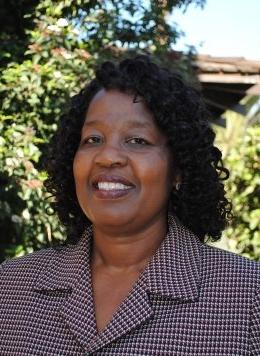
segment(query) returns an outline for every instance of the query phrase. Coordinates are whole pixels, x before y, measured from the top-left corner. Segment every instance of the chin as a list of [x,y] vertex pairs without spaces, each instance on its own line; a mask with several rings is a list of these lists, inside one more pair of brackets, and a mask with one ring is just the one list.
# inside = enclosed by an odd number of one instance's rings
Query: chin
[[122,213],[122,211],[112,211],[108,212],[94,214],[93,212],[87,216],[92,222],[94,226],[98,227],[107,228],[111,228],[128,226],[133,223],[135,219],[134,218],[131,214],[127,213]]

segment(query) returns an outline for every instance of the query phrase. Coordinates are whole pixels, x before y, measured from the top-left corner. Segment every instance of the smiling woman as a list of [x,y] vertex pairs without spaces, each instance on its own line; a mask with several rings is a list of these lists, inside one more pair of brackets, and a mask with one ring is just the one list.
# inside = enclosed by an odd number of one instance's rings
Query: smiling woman
[[225,197],[223,181],[228,178],[228,171],[222,164],[221,153],[214,145],[214,133],[208,124],[208,115],[198,92],[183,82],[180,76],[156,65],[148,57],[140,56],[133,59],[127,59],[116,65],[107,61],[96,71],[96,76],[79,94],[72,98],[70,108],[61,119],[60,126],[51,144],[47,168],[49,176],[45,186],[55,198],[54,207],[67,230],[67,246],[45,250],[2,264],[0,274],[0,317],[1,322],[0,349],[3,355],[184,355],[260,355],[259,299],[260,267],[257,263],[206,245],[206,239],[218,240],[231,214],[231,205]]

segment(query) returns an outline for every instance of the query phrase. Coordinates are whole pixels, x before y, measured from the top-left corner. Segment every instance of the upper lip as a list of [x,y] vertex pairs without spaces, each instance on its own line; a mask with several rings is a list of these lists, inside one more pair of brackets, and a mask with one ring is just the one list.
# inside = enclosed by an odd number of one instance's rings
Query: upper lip
[[108,182],[119,183],[123,184],[127,186],[134,186],[134,184],[129,181],[129,180],[124,177],[117,175],[99,174],[101,175],[94,176],[91,181],[93,185],[97,185],[100,182]]

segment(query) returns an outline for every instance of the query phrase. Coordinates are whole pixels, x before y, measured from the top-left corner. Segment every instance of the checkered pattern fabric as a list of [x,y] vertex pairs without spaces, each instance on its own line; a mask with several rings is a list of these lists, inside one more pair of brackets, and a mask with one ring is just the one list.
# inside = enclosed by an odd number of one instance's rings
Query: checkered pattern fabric
[[77,245],[64,247],[59,249],[46,249],[2,264],[0,274],[0,356],[22,356],[47,355],[53,356],[86,355],[133,355],[219,356],[260,355],[260,300],[259,296],[260,274],[260,264],[230,253],[203,244],[174,218],[169,216],[169,232],[154,256],[115,315],[105,329],[98,334],[96,327],[91,284],[91,274],[89,265],[91,232],[90,228]]

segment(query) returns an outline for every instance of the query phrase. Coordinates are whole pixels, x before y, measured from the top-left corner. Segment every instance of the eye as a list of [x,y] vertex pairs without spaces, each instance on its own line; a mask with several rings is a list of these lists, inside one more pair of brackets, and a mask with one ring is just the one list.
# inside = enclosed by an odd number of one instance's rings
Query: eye
[[149,145],[149,142],[146,140],[140,137],[131,137],[133,138],[129,138],[127,141],[127,143],[129,143],[135,145]]
[[102,142],[102,138],[98,136],[89,136],[91,137],[87,137],[82,140],[81,144],[84,145],[93,145],[98,144]]

